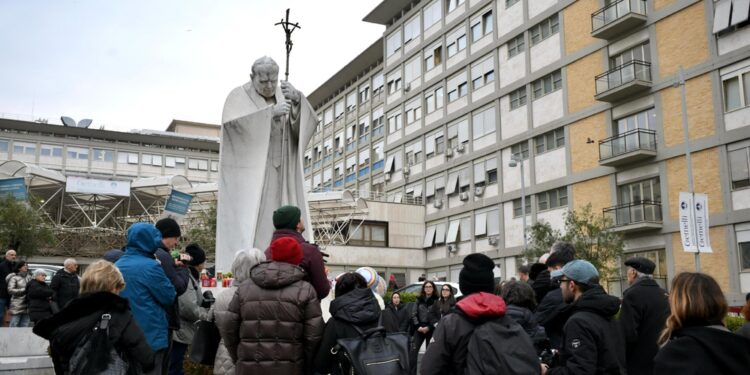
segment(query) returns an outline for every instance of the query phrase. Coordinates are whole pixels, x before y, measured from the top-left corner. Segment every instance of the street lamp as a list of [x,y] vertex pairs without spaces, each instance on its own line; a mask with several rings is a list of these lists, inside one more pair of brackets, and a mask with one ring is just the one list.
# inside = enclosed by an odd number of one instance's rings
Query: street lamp
[[520,164],[521,188],[521,200],[523,233],[524,251],[528,250],[527,249],[526,222],[525,196],[525,179],[523,158],[522,158],[520,153],[511,155],[511,160],[508,165],[510,167],[515,167]]

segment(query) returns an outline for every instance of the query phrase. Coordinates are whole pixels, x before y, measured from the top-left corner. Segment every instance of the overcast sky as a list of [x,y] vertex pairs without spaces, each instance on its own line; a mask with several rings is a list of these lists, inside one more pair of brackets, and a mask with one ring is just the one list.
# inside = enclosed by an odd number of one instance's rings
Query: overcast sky
[[285,58],[283,29],[273,25],[282,18],[286,9],[291,8],[291,21],[299,23],[302,29],[294,32],[289,82],[308,95],[383,34],[384,26],[366,23],[361,19],[382,0],[223,0],[209,1],[187,0],[132,0],[110,1],[88,0],[0,0],[0,117],[47,118],[50,123],[60,123],[59,116],[64,115],[77,119],[93,118],[93,127],[104,125],[109,130],[153,129],[164,130],[173,119],[213,123],[219,123],[224,100],[231,89],[248,81],[252,62],[263,54],[273,57],[283,69]]

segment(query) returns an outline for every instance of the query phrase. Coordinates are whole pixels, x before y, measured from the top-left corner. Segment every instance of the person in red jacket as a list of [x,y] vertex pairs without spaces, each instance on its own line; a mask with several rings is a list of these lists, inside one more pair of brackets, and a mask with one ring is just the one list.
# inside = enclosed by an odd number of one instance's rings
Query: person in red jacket
[[[273,222],[275,229],[272,238],[272,242],[285,237],[289,237],[295,239],[301,246],[303,253],[303,258],[299,266],[305,270],[306,275],[304,280],[310,282],[314,288],[317,294],[318,300],[324,299],[329,293],[331,286],[326,274],[323,256],[317,245],[307,242],[302,235],[306,228],[301,216],[301,211],[298,207],[292,206],[283,206],[274,211]],[[271,246],[264,251],[267,259],[271,260]]]

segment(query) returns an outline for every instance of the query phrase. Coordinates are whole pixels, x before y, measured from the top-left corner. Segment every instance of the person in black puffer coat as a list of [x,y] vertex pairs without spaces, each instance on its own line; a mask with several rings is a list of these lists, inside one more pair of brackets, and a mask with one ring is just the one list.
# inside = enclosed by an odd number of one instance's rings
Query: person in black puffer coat
[[348,368],[343,368],[343,364],[338,362],[336,356],[330,352],[337,343],[337,339],[348,338],[355,338],[360,335],[354,325],[363,331],[378,326],[381,314],[380,308],[374,294],[367,286],[367,281],[359,274],[352,271],[341,275],[335,287],[335,298],[330,305],[330,311],[332,318],[327,322],[319,348],[314,359],[314,366],[319,373],[328,374],[335,368],[340,368],[340,373],[347,374],[352,370]]
[[544,327],[540,326],[534,317],[533,311],[536,306],[536,302],[534,292],[532,288],[528,283],[517,281],[511,281],[504,284],[501,291],[501,296],[507,305],[506,316],[508,316],[522,326],[531,339],[539,354],[548,346],[548,339]]
[[391,302],[387,304],[385,309],[383,311],[383,325],[386,329],[387,332],[409,332],[410,317],[408,314],[408,309],[401,302],[400,294],[398,292],[394,292],[391,297]]
[[433,304],[438,300],[438,292],[434,282],[428,280],[423,283],[420,295],[416,303],[414,314],[411,318],[412,324],[415,329],[411,342],[410,355],[411,374],[416,374],[416,370],[419,350],[424,342],[426,346],[429,346],[435,326],[438,320],[432,309]]
[[53,313],[51,306],[51,300],[54,293],[52,289],[45,283],[46,273],[42,270],[36,270],[34,273],[34,277],[27,285],[27,295],[29,302],[28,308],[29,310],[30,321],[35,324],[43,319],[50,317]]
[[[128,374],[138,374],[152,370],[154,366],[154,354],[143,333],[131,314],[128,300],[117,295],[126,285],[119,270],[112,263],[101,260],[91,264],[84,273],[81,285],[81,294],[58,313],[49,318],[40,321],[32,330],[35,334],[50,341],[50,354],[57,374],[67,374],[70,369],[70,359],[82,338],[91,332],[104,313],[111,314],[108,332],[110,342],[129,364]],[[94,355],[110,355],[105,352]]]

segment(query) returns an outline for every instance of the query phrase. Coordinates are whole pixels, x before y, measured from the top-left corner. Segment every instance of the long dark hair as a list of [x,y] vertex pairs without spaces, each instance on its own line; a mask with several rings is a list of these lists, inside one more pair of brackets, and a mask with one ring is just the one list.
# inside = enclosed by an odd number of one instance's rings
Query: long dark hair
[[[450,310],[456,303],[454,292],[454,290],[452,286],[448,284],[443,284],[438,292],[439,298],[437,302],[439,305],[441,315],[447,314]],[[442,294],[443,288],[446,288],[446,286],[451,294],[445,299]]]
[[[438,295],[437,293],[437,289],[435,283],[432,281],[428,280],[424,282],[422,286],[420,295],[420,299],[425,300],[429,298],[432,299],[436,299]],[[433,289],[432,295],[428,298],[427,296],[425,292],[425,287],[427,284],[431,284]]]

